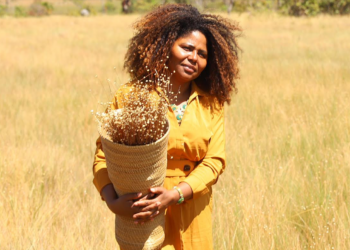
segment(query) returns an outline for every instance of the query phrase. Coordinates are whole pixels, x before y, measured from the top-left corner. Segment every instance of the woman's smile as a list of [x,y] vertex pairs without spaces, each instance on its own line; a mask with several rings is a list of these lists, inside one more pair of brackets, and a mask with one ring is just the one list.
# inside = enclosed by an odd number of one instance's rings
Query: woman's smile
[[193,65],[189,65],[183,64],[185,65],[182,65],[184,69],[185,72],[191,74],[195,73],[197,71],[196,67],[192,66]]

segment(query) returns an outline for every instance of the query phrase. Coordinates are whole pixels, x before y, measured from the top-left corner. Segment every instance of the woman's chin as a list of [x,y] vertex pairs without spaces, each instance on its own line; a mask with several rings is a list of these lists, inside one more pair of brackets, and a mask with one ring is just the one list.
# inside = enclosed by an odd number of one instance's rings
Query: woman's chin
[[197,78],[198,76],[194,73],[181,72],[183,73],[179,75],[178,79],[181,79],[181,82],[189,82]]

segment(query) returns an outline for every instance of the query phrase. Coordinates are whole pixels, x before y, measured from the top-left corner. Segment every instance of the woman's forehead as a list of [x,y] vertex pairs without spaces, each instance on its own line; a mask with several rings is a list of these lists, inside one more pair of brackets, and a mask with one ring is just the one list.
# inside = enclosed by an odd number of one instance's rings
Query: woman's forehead
[[176,43],[186,43],[193,46],[197,47],[198,46],[207,46],[207,40],[205,36],[202,32],[198,31],[192,31],[192,32],[185,34],[187,35],[182,36],[176,40]]

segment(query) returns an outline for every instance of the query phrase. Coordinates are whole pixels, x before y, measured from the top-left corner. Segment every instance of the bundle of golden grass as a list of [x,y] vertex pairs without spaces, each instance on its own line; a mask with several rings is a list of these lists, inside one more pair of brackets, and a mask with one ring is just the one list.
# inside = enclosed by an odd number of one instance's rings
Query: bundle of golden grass
[[126,145],[145,145],[159,140],[166,132],[165,128],[167,109],[167,100],[159,97],[155,91],[151,89],[149,85],[136,84],[130,85],[128,84],[123,86],[119,91],[117,100],[118,108],[120,109],[114,110],[108,107],[107,112],[98,115],[101,131],[105,132],[104,136],[114,142]]
[[170,80],[170,76],[162,75],[152,78],[155,80],[148,80],[151,76],[146,76],[141,80],[131,81],[121,86],[117,93],[116,102],[118,109],[107,108],[106,112],[102,113],[96,113],[95,116],[99,124],[99,131],[102,136],[116,143],[127,145],[145,145],[156,141],[163,137],[167,130],[166,125],[167,113],[169,102],[168,100],[172,101],[176,100],[177,96],[171,89]]

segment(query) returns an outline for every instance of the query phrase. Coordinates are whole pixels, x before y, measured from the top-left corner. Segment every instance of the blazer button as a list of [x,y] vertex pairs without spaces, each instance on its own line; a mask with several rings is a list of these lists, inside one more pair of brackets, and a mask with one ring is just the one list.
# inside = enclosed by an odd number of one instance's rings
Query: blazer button
[[184,167],[184,171],[188,171],[192,168],[188,165],[185,165]]

